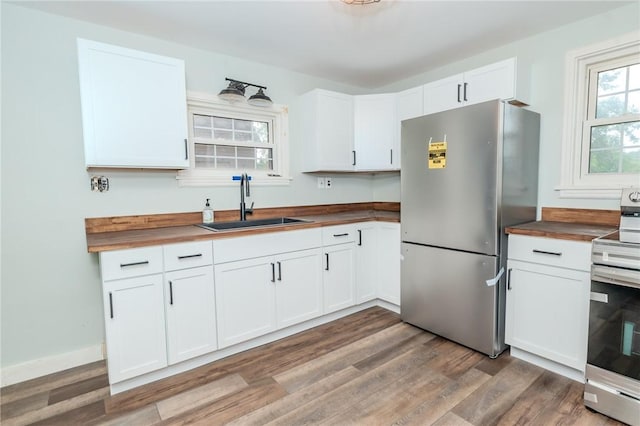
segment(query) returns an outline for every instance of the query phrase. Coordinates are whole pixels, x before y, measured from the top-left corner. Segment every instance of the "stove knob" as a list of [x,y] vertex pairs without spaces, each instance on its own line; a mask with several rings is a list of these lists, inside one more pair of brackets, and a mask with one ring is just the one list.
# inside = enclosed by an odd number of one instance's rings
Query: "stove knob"
[[635,203],[636,202],[640,202],[640,191],[633,191],[635,192],[631,192],[628,197],[630,200],[631,201]]

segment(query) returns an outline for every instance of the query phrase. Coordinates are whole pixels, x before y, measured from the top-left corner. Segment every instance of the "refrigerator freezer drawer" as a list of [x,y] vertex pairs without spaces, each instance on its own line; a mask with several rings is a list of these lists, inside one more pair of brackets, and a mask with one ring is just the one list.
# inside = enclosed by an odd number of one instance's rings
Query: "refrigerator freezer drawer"
[[504,278],[500,279],[497,285],[491,286],[486,284],[497,275],[499,261],[497,257],[407,243],[402,243],[403,258],[401,280],[401,316],[404,321],[493,357],[504,351],[504,320],[504,304],[498,296],[504,288]]

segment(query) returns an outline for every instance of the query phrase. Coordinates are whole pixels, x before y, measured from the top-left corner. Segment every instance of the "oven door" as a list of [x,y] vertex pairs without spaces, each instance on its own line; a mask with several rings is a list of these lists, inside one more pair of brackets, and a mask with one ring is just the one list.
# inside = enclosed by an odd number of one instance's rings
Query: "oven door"
[[587,362],[591,365],[639,381],[640,387],[640,271],[597,265],[592,265],[591,278],[591,296],[589,320],[589,329]]

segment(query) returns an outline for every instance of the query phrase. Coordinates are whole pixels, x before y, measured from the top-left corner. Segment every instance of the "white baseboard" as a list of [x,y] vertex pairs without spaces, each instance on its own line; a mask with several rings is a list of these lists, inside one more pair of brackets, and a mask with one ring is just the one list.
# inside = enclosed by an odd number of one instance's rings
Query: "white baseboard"
[[6,367],[0,369],[0,386],[4,387],[10,385],[68,369],[104,359],[102,347],[104,345],[99,344],[74,351],[38,359]]
[[525,361],[566,377],[581,383],[585,383],[585,376],[584,372],[558,363],[512,346],[510,349],[510,355],[514,357]]

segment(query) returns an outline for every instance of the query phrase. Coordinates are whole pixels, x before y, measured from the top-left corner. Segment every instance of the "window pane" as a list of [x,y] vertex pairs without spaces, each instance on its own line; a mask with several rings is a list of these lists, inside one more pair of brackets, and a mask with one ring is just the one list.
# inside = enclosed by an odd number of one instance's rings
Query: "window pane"
[[215,154],[215,147],[214,145],[204,144],[200,144],[196,143],[195,146],[195,152],[196,156],[203,155],[214,156]]
[[259,159],[271,159],[272,157],[272,149],[268,148],[270,149],[257,148],[259,149],[256,149],[256,157]]
[[619,171],[620,155],[620,150],[616,149],[612,149],[608,150],[592,151],[590,155],[589,169],[589,173],[615,173]]
[[238,159],[238,168],[241,169],[249,169],[253,170],[255,165],[255,163],[253,159]]
[[626,75],[627,67],[624,67],[598,73],[598,96],[614,93],[624,92],[626,87]]
[[273,164],[272,160],[260,159],[258,159],[256,163],[256,169],[261,170],[273,170]]
[[613,117],[619,116],[625,113],[625,98],[624,94],[619,94],[615,95],[605,96],[598,97],[596,109],[596,118]]
[[640,113],[640,90],[636,90],[638,91],[629,92],[628,99],[628,112],[631,113]]
[[626,147],[636,146],[640,147],[640,122],[630,122],[622,125],[623,133],[623,145]]
[[234,131],[235,139],[233,140],[240,141],[251,141],[252,139],[252,134],[249,132],[244,132],[236,131],[235,133]]
[[218,139],[229,140],[229,141],[233,140],[233,132],[228,130],[217,130],[216,128],[215,133],[215,138]]
[[211,127],[211,118],[210,116],[200,115],[194,115],[194,126],[205,127]]
[[212,137],[212,131],[211,129],[201,128],[194,128],[194,136],[198,138],[202,138],[211,139]]
[[623,150],[622,165],[622,173],[640,173],[640,148],[626,148]]
[[253,159],[255,155],[255,148],[245,147],[238,147],[238,157],[246,158],[250,158]]
[[218,158],[216,164],[218,169],[219,168],[225,168],[227,169],[232,168],[236,168],[236,163],[235,159],[231,158]]
[[269,143],[269,138],[268,123],[264,122],[253,122],[254,141],[264,143]]
[[220,129],[232,129],[232,119],[228,118],[218,117],[213,117],[213,123],[215,128]]
[[195,163],[196,167],[212,168],[215,167],[215,160],[214,158],[206,157],[200,157],[196,155],[195,159]]
[[252,122],[250,121],[244,120],[240,120],[236,119],[235,122],[235,129],[238,130],[250,131],[252,127]]
[[222,145],[217,145],[216,148],[216,154],[219,156],[235,157],[236,155],[236,147],[234,146]]
[[629,90],[640,89],[640,64],[637,64],[630,67],[629,84]]
[[621,125],[614,125],[596,126],[592,127],[591,142],[591,150],[596,149],[616,147],[620,147],[622,139]]

